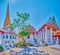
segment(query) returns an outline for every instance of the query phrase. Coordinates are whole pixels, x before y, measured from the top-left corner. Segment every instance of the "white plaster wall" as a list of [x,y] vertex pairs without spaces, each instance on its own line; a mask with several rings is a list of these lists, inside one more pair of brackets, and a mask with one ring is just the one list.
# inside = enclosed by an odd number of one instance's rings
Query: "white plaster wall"
[[0,46],[2,43],[2,33],[0,33]]
[[38,39],[38,44],[41,45],[42,45],[41,40],[42,42],[43,34],[42,36],[43,32],[44,31],[40,31],[40,33],[39,31],[37,35]]
[[26,36],[26,42],[29,43],[33,44],[34,38],[34,34],[33,36],[31,33],[30,38],[27,38]]
[[[10,39],[10,35],[11,34],[6,34],[8,35],[8,39],[5,39],[7,38],[2,39],[2,45],[4,50],[8,49],[6,48],[11,48],[15,46],[13,45],[17,43],[15,42],[20,40],[17,40],[17,37],[15,36],[13,37],[16,37],[16,39],[14,38],[15,39]],[[8,41],[10,42],[6,44],[5,42]],[[5,35],[4,35],[5,37],[7,36]],[[13,44],[12,42],[13,40]],[[14,35],[11,35],[12,36]],[[11,44],[11,47],[10,46]],[[7,46],[8,47],[6,47],[6,46]]]

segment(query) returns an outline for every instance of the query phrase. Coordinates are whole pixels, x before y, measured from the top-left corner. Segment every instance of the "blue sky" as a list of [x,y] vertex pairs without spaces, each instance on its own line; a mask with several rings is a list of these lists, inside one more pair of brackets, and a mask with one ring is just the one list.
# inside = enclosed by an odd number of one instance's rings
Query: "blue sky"
[[[60,27],[60,0],[11,0],[9,1],[10,11],[10,18],[12,22],[13,20],[13,19],[17,17],[16,14],[16,12],[21,12],[19,13],[26,12],[30,13],[30,20],[27,22],[29,23],[34,27],[37,29],[39,29],[45,22],[46,24],[46,22],[49,18],[51,16],[55,16],[55,18],[59,27]],[[2,29],[6,15],[7,6],[8,0],[0,0],[0,29]]]

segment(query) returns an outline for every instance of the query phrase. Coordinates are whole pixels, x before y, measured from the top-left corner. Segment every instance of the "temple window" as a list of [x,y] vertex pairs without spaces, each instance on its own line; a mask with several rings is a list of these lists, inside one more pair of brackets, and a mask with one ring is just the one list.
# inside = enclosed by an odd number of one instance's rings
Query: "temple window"
[[9,41],[5,41],[5,44],[9,43]]
[[10,36],[10,40],[12,38],[11,34]]
[[8,39],[8,35],[6,35],[6,39]]
[[14,41],[11,42],[14,43]]
[[12,47],[11,44],[10,47]]
[[14,35],[13,38],[14,40]]
[[5,38],[5,36],[2,37]]
[[7,47],[7,46],[8,45],[4,46]]
[[15,38],[16,40],[16,37]]

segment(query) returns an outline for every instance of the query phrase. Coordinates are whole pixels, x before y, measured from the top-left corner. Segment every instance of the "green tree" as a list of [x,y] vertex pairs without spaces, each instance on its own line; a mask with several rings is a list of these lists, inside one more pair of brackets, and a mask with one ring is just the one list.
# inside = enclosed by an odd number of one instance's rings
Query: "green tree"
[[30,33],[24,31],[27,30],[28,30],[28,25],[26,23],[27,20],[29,20],[29,15],[30,17],[29,13],[21,13],[17,12],[17,17],[19,18],[15,19],[14,19],[13,23],[10,24],[10,27],[11,31],[12,31],[16,29],[18,26],[19,32],[19,33],[24,41],[22,42],[25,42],[24,37],[24,36],[28,36],[29,34]]
[[17,12],[17,17],[19,18],[15,19],[14,20],[12,24],[10,24],[11,30],[13,30],[17,27],[20,28],[20,32],[21,31],[27,28],[29,26],[27,25],[26,24],[27,19],[28,20],[30,15],[28,14],[30,13],[21,13]]

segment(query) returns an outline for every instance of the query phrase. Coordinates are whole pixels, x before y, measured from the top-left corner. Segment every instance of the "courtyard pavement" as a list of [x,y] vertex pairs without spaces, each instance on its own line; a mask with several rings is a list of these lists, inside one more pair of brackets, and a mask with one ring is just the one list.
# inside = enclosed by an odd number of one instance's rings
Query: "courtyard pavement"
[[33,47],[21,48],[13,48],[9,50],[3,51],[5,52],[0,53],[0,55],[60,55],[60,50],[58,49],[54,49],[49,46],[44,46],[46,47],[42,46],[44,47]]

